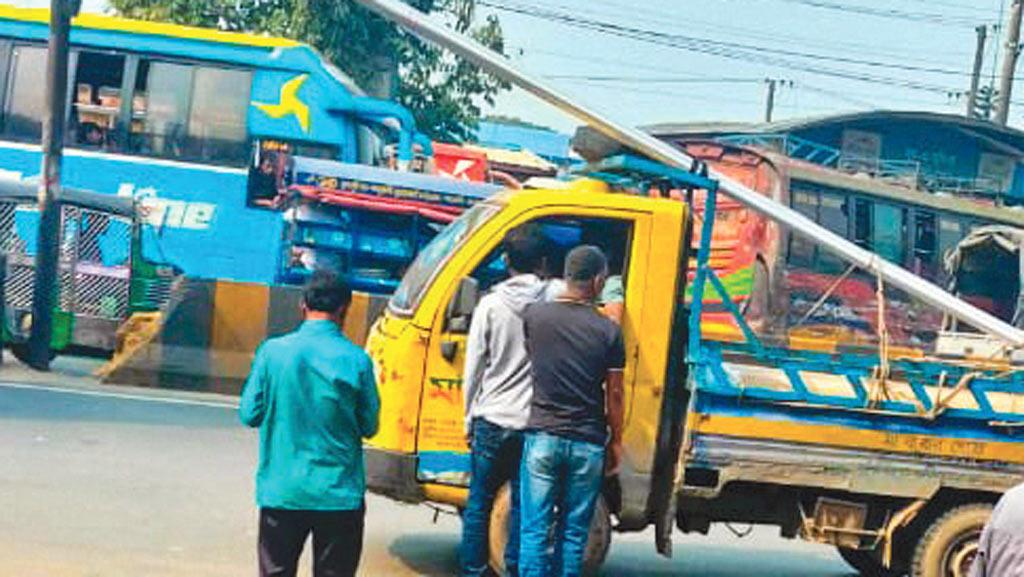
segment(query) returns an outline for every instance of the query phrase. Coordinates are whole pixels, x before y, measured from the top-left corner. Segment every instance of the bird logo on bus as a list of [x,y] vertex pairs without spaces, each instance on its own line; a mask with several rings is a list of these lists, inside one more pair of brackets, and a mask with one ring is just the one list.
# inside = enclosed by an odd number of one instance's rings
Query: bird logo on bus
[[303,132],[309,133],[309,108],[298,95],[299,90],[308,78],[308,74],[301,74],[287,81],[281,87],[278,103],[253,102],[254,106],[271,118],[280,119],[290,116],[294,116]]

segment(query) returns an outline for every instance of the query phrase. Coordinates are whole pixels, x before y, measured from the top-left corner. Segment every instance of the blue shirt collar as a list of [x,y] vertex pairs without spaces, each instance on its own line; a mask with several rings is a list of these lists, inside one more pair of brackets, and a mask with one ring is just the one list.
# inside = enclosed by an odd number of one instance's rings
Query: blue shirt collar
[[298,329],[302,332],[329,333],[340,333],[341,331],[337,324],[329,320],[304,320]]

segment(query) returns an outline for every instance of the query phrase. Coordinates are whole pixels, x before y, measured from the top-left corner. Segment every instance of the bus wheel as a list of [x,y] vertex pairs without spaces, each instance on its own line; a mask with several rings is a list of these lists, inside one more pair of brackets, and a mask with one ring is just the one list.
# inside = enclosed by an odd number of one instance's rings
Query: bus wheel
[[980,536],[993,508],[990,504],[974,503],[953,508],[932,523],[918,542],[914,551],[910,577],[967,577],[978,551]]
[[[10,349],[14,357],[23,364],[31,366],[29,359],[30,357],[28,345],[27,343],[11,343]],[[50,349],[49,354],[49,360],[52,361],[56,358],[58,353],[56,350]]]
[[[603,497],[599,497],[596,505],[588,542],[584,555],[583,576],[595,576],[607,556],[611,540],[611,530],[610,511]],[[489,555],[491,568],[500,575],[505,575],[505,550],[508,539],[508,520],[510,505],[510,494],[509,487],[507,483],[499,490],[491,513],[489,527]]]
[[844,561],[858,572],[858,574],[864,577],[897,577],[904,572],[894,569],[885,569],[876,551],[860,550],[838,547],[837,551]]

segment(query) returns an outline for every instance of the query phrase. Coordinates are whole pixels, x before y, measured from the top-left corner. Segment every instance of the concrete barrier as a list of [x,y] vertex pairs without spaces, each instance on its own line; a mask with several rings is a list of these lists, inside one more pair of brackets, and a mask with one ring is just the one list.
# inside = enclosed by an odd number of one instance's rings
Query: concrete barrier
[[[154,313],[136,313],[118,331],[115,355],[97,372],[104,382],[133,385],[238,394],[247,376],[255,350],[264,339],[291,331],[300,323],[301,288],[185,278],[180,280],[172,290],[171,298],[162,311]],[[357,344],[364,345],[369,329],[386,304],[387,297],[356,292],[344,326],[344,333]]]

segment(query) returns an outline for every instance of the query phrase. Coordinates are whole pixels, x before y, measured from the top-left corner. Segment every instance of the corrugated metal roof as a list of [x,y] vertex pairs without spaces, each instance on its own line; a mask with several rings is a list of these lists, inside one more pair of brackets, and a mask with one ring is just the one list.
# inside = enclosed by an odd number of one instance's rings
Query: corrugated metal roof
[[537,128],[497,122],[481,121],[477,131],[477,138],[478,144],[484,146],[517,150],[529,150],[543,157],[557,160],[570,158],[570,136],[543,128]]
[[483,146],[466,144],[464,147],[469,150],[473,150],[482,152],[486,154],[489,162],[493,164],[497,164],[520,167],[543,172],[553,172],[557,171],[557,166],[534,153],[528,150],[511,150],[503,148],[487,147]]
[[967,128],[1003,140],[1010,140],[1019,146],[1024,147],[1024,131],[975,118],[970,118],[960,115],[920,111],[875,110],[862,112],[817,116],[785,120],[769,123],[713,122],[675,123],[662,123],[642,127],[645,131],[660,137],[735,134],[769,134],[788,133],[831,124],[838,124],[862,121],[914,121],[953,125],[962,128]]

